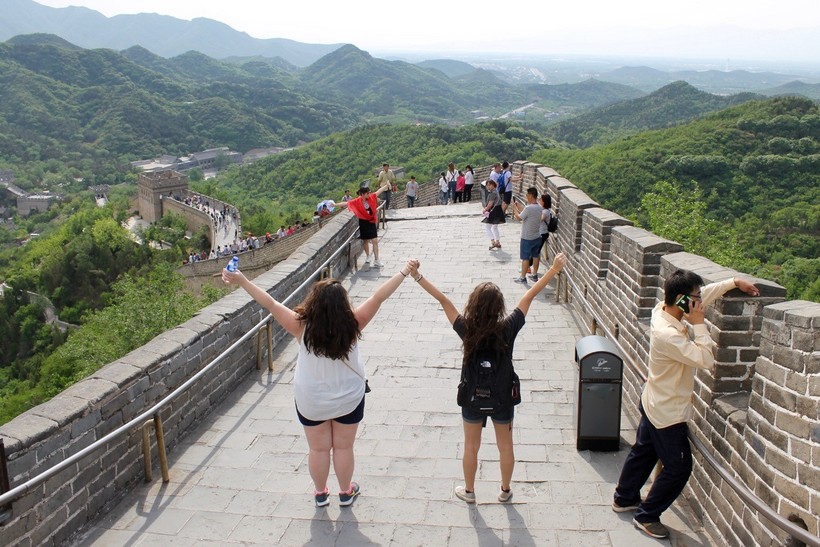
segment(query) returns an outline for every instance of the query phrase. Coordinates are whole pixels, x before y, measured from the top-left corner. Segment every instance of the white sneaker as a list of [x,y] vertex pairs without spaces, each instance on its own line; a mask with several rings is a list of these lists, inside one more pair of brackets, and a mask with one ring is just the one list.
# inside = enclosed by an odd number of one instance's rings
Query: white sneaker
[[365,264],[370,265],[372,265],[373,260],[373,256],[371,255],[366,255],[365,262]]
[[373,264],[373,266],[377,268],[381,268],[384,266],[382,262],[378,260],[376,260]]

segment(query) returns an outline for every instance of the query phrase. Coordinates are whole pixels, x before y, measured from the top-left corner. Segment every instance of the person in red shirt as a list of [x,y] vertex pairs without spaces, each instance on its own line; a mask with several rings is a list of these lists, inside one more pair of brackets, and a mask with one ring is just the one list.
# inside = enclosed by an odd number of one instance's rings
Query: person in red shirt
[[[377,232],[378,212],[378,195],[387,190],[388,186],[383,186],[374,193],[371,193],[369,187],[361,187],[357,193],[358,197],[347,202],[348,209],[359,218],[359,230],[365,253],[365,262],[378,268],[383,267],[383,263],[379,260],[379,252]],[[372,242],[373,254],[371,259],[370,248]]]

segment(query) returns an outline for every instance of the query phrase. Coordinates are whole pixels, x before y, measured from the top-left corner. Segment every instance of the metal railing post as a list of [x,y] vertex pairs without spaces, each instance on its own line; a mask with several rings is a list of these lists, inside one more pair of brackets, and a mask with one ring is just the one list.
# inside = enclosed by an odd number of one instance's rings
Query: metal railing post
[[154,423],[150,420],[144,423],[142,429],[142,444],[144,463],[145,482],[150,483],[153,479],[151,460],[150,437],[149,427]]
[[[10,483],[4,441],[0,438],[0,494],[4,494],[10,490]],[[10,502],[0,507],[0,526],[1,526],[11,519],[13,512],[12,502]]]
[[272,354],[273,347],[272,342],[273,329],[272,320],[269,320],[267,324],[265,330],[266,332],[267,350],[268,371],[274,371],[274,364]]
[[256,347],[256,370],[261,370],[262,353],[263,339],[263,335],[261,329],[257,334],[256,338],[257,342]]
[[158,453],[163,482],[168,483],[170,479],[167,457],[165,444],[164,433],[162,422],[159,412],[154,414],[154,422],[156,433],[156,437],[158,448]]

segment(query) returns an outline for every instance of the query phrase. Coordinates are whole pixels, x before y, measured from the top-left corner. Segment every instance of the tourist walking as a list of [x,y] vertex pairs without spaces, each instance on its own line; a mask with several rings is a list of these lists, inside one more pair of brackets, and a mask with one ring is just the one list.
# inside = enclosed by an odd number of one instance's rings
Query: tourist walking
[[[508,502],[512,497],[511,480],[515,462],[512,429],[515,404],[521,401],[518,380],[513,367],[513,349],[516,336],[525,323],[525,317],[534,299],[564,266],[567,260],[563,254],[559,254],[548,272],[521,297],[516,308],[507,316],[503,294],[495,283],[483,282],[476,286],[468,297],[463,313],[459,313],[453,302],[420,273],[420,264],[415,259],[408,262],[413,277],[423,289],[437,300],[451,325],[462,341],[463,353],[461,378],[457,400],[462,408],[464,447],[462,460],[464,486],[458,486],[454,493],[460,499],[468,503],[476,503],[475,482],[482,431],[486,426],[488,417],[492,420],[499,454],[501,481],[497,499],[501,502]],[[475,410],[468,387],[479,372],[479,367],[495,367],[498,374],[493,380],[492,397],[497,403],[490,414]]]
[[405,193],[407,201],[407,208],[413,208],[418,190],[419,186],[416,181],[415,176],[411,176],[410,179],[405,188]]
[[245,277],[241,271],[222,270],[223,282],[239,285],[258,303],[263,306],[288,333],[300,342],[293,382],[297,417],[303,426],[309,449],[308,466],[314,485],[314,500],[317,507],[329,506],[329,489],[327,483],[331,462],[339,484],[339,506],[350,506],[360,492],[360,486],[352,480],[355,466],[353,449],[359,422],[363,419],[365,406],[366,376],[358,345],[363,330],[375,316],[381,306],[394,292],[411,271],[409,263],[374,292],[365,302],[354,308],[344,287],[335,278],[314,283],[303,303],[291,310]]
[[496,189],[496,182],[491,179],[487,181],[487,195],[486,204],[483,211],[483,218],[482,222],[485,223],[485,231],[490,241],[489,250],[493,250],[501,247],[499,230],[498,225],[506,222],[505,215],[501,206],[501,199]]

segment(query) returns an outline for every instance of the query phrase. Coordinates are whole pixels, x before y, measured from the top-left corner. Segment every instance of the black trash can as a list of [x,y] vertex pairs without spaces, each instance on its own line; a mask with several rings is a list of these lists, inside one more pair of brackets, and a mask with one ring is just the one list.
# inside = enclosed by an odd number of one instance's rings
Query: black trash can
[[576,446],[578,450],[617,451],[620,445],[621,398],[622,389],[623,361],[615,344],[610,340],[602,336],[592,335],[583,338],[577,342],[575,352],[579,380],[576,414]]

